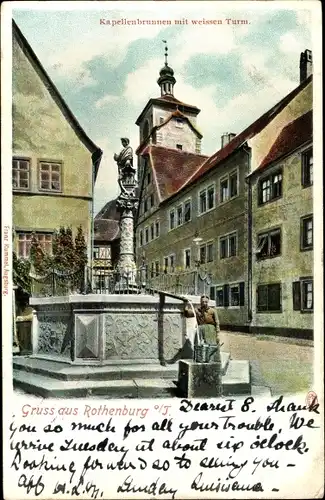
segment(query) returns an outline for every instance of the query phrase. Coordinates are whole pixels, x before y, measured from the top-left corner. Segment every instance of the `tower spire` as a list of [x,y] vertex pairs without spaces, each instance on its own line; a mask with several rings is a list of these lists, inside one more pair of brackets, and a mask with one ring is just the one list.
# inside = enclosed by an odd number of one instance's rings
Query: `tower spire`
[[173,96],[173,89],[176,82],[173,69],[168,65],[168,46],[166,40],[161,40],[165,45],[164,57],[165,59],[164,67],[160,70],[159,77],[157,82],[161,89],[161,96],[168,95]]
[[166,40],[162,40],[162,41],[165,45],[165,54],[164,52],[165,60],[165,66],[168,66],[168,47],[167,42]]

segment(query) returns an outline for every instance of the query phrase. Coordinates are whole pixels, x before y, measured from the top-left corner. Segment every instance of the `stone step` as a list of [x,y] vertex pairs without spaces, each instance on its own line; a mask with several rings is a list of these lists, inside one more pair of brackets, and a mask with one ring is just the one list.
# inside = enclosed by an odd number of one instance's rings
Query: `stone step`
[[250,368],[249,361],[245,360],[230,360],[228,366],[226,374],[222,377],[223,391],[223,395],[225,396],[245,394],[251,394],[251,387]]
[[36,374],[42,375],[50,378],[71,381],[94,380],[104,381],[107,380],[125,380],[137,378],[162,379],[177,379],[178,369],[178,364],[169,365],[163,366],[157,363],[156,364],[112,365],[105,364],[104,366],[94,365],[77,365],[42,359],[27,357],[21,357],[13,359],[13,366],[14,370],[20,370],[25,372]]
[[73,398],[77,397],[82,398],[124,399],[147,398],[169,398],[176,395],[177,388],[175,383],[171,380],[151,379],[141,379],[141,378],[126,380],[107,380],[103,381],[95,380],[83,380],[77,381],[59,380],[47,377],[39,374],[29,373],[27,378],[25,372],[21,370],[14,370],[13,375],[13,379],[14,387],[18,387],[27,393],[35,394],[45,398]]

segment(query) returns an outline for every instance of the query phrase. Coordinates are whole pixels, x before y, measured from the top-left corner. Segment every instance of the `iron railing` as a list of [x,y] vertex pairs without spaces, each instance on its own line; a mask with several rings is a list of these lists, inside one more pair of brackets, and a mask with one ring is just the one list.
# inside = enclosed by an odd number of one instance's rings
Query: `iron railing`
[[35,275],[31,275],[31,289],[33,297],[40,297],[61,296],[75,294],[117,294],[121,293],[126,294],[140,294],[153,293],[156,291],[162,291],[179,295],[200,295],[208,293],[211,279],[208,274],[200,272],[198,269],[186,271],[162,272],[163,273],[154,272],[148,273],[147,267],[137,269],[128,273],[122,273],[116,270],[87,267],[78,271],[69,273],[52,269],[45,275],[41,276]]

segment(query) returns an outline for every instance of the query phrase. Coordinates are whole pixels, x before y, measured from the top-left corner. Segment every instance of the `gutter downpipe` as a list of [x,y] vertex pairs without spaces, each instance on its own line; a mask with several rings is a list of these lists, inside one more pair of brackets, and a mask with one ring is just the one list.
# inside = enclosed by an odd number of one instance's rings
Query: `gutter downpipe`
[[248,315],[249,331],[251,331],[251,325],[253,317],[252,310],[252,279],[253,275],[252,264],[252,196],[251,171],[251,148],[245,147],[244,145],[243,150],[247,156],[247,160],[248,176],[245,180],[248,186],[248,209],[247,213],[248,247],[248,309],[247,313]]

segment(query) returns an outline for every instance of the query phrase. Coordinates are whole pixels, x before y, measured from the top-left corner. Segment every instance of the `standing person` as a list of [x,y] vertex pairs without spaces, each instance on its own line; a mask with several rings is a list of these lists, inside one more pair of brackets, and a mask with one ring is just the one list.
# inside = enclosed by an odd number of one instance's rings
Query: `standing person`
[[[220,326],[217,312],[215,308],[209,306],[209,297],[202,294],[199,307],[195,309],[195,313],[199,329],[199,332],[205,343],[212,344],[219,344],[219,338]],[[188,317],[193,317],[194,315],[192,308],[188,304],[185,308],[185,315]]]

